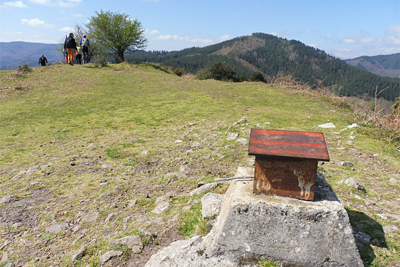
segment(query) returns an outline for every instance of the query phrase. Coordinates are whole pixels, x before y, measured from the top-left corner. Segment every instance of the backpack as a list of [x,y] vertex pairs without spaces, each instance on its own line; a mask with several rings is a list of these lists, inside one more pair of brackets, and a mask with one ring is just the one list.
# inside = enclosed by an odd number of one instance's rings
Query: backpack
[[88,39],[86,38],[82,38],[81,40],[82,46],[88,46]]
[[73,37],[69,36],[67,42],[66,47],[69,48],[73,48],[74,46],[73,42],[72,44]]

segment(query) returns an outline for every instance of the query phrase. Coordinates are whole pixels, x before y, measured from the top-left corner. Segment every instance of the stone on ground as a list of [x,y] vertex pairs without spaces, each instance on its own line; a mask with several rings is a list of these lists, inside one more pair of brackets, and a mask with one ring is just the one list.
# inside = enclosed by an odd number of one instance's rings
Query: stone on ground
[[214,189],[218,186],[218,183],[210,183],[203,185],[196,189],[189,193],[188,192],[188,196],[192,196],[204,193],[210,191]]
[[224,198],[224,196],[220,194],[212,193],[207,193],[206,195],[201,198],[202,206],[202,217],[203,219],[211,217],[219,214],[220,208]]

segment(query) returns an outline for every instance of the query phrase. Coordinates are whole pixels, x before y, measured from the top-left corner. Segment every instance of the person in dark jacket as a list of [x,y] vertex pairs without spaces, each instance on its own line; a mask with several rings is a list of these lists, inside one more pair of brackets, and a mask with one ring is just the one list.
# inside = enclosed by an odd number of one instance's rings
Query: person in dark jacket
[[64,49],[66,49],[68,54],[68,63],[71,65],[73,65],[73,60],[77,44],[76,44],[73,33],[70,33],[68,39],[67,38],[64,44]]
[[48,62],[46,57],[45,57],[43,53],[39,59],[38,65],[39,64],[42,66],[46,66]]

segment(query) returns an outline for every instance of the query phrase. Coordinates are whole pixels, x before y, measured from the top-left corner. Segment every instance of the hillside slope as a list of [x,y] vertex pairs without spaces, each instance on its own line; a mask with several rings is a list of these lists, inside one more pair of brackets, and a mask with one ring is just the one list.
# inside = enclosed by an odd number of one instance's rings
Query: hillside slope
[[[125,63],[96,69],[92,64],[71,66],[63,64],[55,64],[45,68],[37,67],[27,74],[17,74],[12,71],[1,71],[0,107],[0,239],[0,257],[6,260],[0,266],[13,262],[17,266],[71,266],[71,259],[83,246],[87,245],[86,253],[76,260],[73,266],[100,266],[100,257],[110,250],[121,251],[121,256],[114,258],[102,266],[143,266],[152,254],[173,241],[198,232],[203,234],[207,221],[201,219],[201,195],[190,197],[186,194],[195,189],[199,182],[213,182],[218,177],[232,177],[238,167],[248,166],[248,145],[239,138],[249,139],[250,128],[263,128],[323,132],[326,140],[331,161],[319,168],[347,208],[355,233],[362,237],[368,235],[372,238],[360,244],[360,250],[365,266],[400,266],[400,224],[398,213],[400,202],[400,155],[393,143],[373,139],[371,133],[379,133],[381,129],[363,125],[357,128],[346,128],[355,122],[353,115],[346,106],[337,106],[330,99],[307,90],[273,87],[263,83],[234,83],[211,80],[201,81],[188,77],[178,77],[166,69],[157,69],[152,66]],[[110,240],[139,235],[143,243],[142,251],[136,254],[126,246],[110,244]],[[353,176],[363,183],[366,189],[362,191],[337,182]],[[221,182],[212,192],[222,194],[226,191],[227,185]],[[168,207],[160,213],[152,212],[161,202]],[[325,129],[317,125],[332,122],[337,127]],[[235,141],[227,138],[232,132],[240,135]]]
[[44,44],[40,43],[18,42],[0,42],[0,70],[17,69],[17,67],[26,63],[30,66],[38,66],[38,61],[41,54],[44,54],[51,65],[59,61],[61,62],[63,61],[62,54],[57,50],[61,46],[58,44]]
[[346,60],[349,65],[357,67],[371,72],[381,76],[385,76],[395,78],[400,78],[400,53],[390,55],[368,56],[357,57],[357,58]]
[[202,69],[210,69],[214,63],[224,61],[230,66],[236,68],[238,75],[249,77],[252,72],[256,70],[263,72],[269,81],[273,80],[280,76],[290,76],[296,81],[314,88],[321,87],[328,87],[338,95],[363,97],[368,96],[373,97],[377,86],[379,90],[388,87],[380,96],[389,100],[394,100],[400,93],[400,82],[394,79],[383,77],[349,65],[346,62],[328,55],[324,51],[308,46],[296,40],[289,40],[262,33],[255,33],[250,36],[244,36],[203,48],[192,48],[174,52],[138,52],[126,59],[138,62],[151,62],[178,67],[183,67],[191,73],[196,73]]

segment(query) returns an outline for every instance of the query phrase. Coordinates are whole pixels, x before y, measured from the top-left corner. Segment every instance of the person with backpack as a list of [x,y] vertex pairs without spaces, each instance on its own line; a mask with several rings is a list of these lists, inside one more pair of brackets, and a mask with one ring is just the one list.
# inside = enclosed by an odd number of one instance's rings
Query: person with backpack
[[80,64],[81,66],[82,62],[82,50],[80,46],[75,47],[77,48],[76,57],[77,64]]
[[73,60],[77,44],[76,46],[76,44],[73,33],[70,33],[68,38],[65,42],[64,45],[64,49],[66,49],[68,54],[68,62],[72,67],[73,63]]
[[48,63],[47,59],[44,55],[43,53],[39,59],[38,65],[39,64],[42,66],[46,66]]
[[83,34],[83,38],[80,39],[80,44],[82,48],[83,54],[84,64],[89,63],[90,60],[89,55],[89,50],[90,42],[88,38],[87,39],[86,34]]

